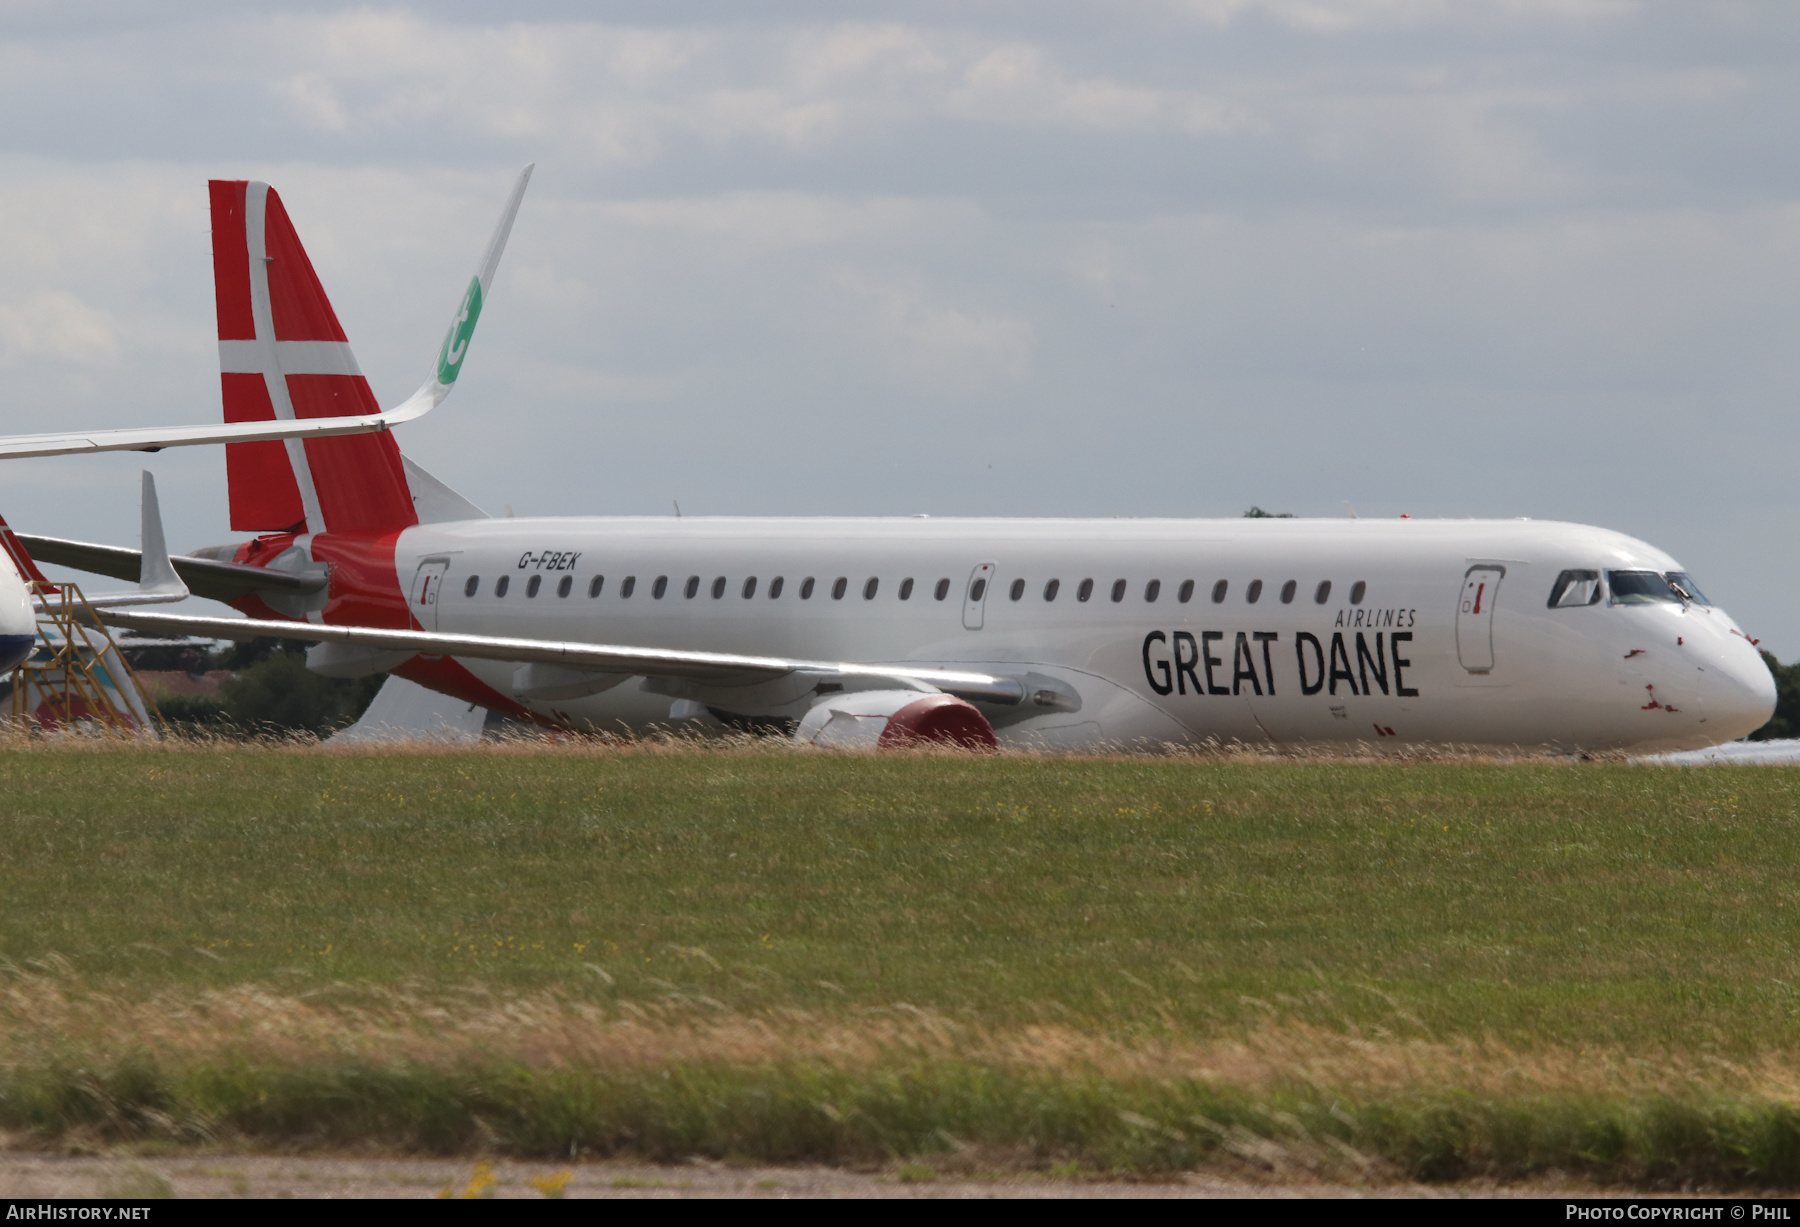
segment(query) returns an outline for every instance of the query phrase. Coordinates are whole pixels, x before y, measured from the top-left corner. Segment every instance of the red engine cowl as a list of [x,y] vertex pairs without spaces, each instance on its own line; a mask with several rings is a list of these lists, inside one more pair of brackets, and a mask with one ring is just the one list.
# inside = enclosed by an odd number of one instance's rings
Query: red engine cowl
[[995,734],[987,719],[970,703],[947,694],[922,694],[915,690],[853,692],[828,696],[815,705],[802,720],[796,732],[797,741],[826,748],[865,749],[889,749],[931,745],[943,745],[982,751],[997,750]]

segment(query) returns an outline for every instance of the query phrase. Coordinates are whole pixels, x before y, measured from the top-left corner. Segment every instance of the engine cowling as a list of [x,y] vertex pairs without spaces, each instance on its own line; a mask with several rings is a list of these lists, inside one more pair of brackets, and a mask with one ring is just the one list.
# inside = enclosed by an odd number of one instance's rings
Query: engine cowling
[[827,696],[808,711],[794,734],[799,742],[827,748],[862,749],[891,749],[934,744],[984,751],[997,750],[996,736],[988,720],[971,703],[947,694],[898,690],[890,691],[861,691]]

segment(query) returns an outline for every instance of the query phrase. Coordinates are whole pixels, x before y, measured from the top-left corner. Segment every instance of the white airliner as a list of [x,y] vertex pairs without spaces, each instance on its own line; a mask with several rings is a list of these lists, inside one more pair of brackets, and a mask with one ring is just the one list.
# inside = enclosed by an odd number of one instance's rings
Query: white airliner
[[[1774,683],[1751,641],[1664,552],[1614,531],[1549,521],[1163,520],[628,518],[492,519],[408,460],[388,432],[227,444],[232,528],[254,537],[173,560],[189,589],[234,604],[249,620],[116,610],[102,615],[114,625],[233,638],[272,635],[313,642],[308,664],[332,677],[388,672],[458,699],[552,728],[635,731],[687,718],[707,727],[791,729],[800,740],[826,745],[903,745],[917,740],[1070,749],[1198,744],[1418,743],[1649,750],[1703,747],[1742,737],[1774,710]],[[263,183],[213,181],[211,192],[225,420],[241,427],[374,419],[377,406],[277,195]],[[522,177],[420,398],[436,403],[455,381],[525,183]],[[38,558],[124,577],[144,571],[137,551],[25,536]]]

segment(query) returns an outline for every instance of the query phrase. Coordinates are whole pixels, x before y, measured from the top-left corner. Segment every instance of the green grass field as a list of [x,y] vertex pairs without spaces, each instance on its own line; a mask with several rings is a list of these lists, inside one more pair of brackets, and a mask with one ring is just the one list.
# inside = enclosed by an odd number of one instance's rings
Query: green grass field
[[1333,1172],[1522,1177],[1557,1169],[1611,1181],[1800,1183],[1800,824],[1799,773],[1769,768],[1672,769],[1614,765],[843,756],[781,750],[529,748],[387,754],[215,746],[140,750],[31,745],[0,754],[6,817],[0,841],[0,1129],[59,1145],[73,1138],[678,1155],[869,1162],[936,1154],[935,1162],[1147,1171],[1218,1162]]

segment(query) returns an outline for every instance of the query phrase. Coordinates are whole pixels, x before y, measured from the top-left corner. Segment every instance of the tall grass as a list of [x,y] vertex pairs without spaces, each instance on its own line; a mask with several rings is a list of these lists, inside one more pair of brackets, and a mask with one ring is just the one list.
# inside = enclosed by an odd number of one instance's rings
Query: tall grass
[[348,988],[297,998],[250,986],[126,1003],[51,975],[13,974],[1,1008],[11,1046],[0,1072],[0,1127],[41,1143],[379,1148],[440,1153],[499,1152],[523,1158],[614,1156],[866,1164],[928,1157],[940,1168],[1159,1173],[1212,1165],[1287,1179],[1524,1179],[1553,1173],[1616,1184],[1780,1187],[1800,1182],[1800,1068],[1787,1053],[1744,1066],[1673,1055],[1510,1049],[1491,1040],[1438,1043],[1360,1038],[1303,1026],[1271,1027],[1239,1038],[1130,1043],[1055,1025],[996,1032],[909,1007],[829,1019],[792,1012],[748,1016],[653,1003],[606,1010],[547,991],[523,996]]
[[930,1154],[933,1163],[1163,1172],[1203,1164],[1285,1172],[1436,1178],[1574,1173],[1605,1181],[1788,1185],[1800,1171],[1793,951],[1799,835],[1792,772],[1765,769],[1669,770],[1619,765],[838,756],[777,751],[517,745],[471,752],[346,753],[294,745],[84,749],[67,742],[0,750],[0,1129],[45,1143],[112,1139],[733,1158],[867,1163]]

